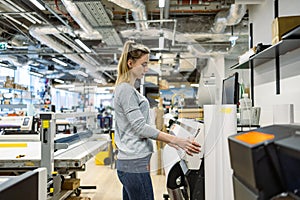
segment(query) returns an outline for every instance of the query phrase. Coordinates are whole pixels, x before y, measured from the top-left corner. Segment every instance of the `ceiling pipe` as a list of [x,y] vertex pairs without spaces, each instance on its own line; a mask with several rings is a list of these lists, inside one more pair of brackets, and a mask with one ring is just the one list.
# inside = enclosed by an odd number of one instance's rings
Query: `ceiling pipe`
[[84,60],[79,56],[74,54],[67,54],[72,52],[73,51],[60,43],[56,41],[49,36],[45,34],[41,34],[41,27],[39,26],[31,26],[29,30],[29,33],[35,38],[42,43],[65,56],[67,58],[78,64],[80,67],[85,68],[90,72],[89,74],[95,78],[99,78],[99,76],[97,76],[97,66],[94,66]]
[[[11,2],[9,3],[4,0],[2,2],[0,2],[9,8],[13,10],[12,11],[18,12],[22,11],[20,12],[24,12],[26,10],[21,10],[20,8],[20,10],[16,8],[16,5],[12,5],[10,4]],[[36,24],[36,21],[31,18],[28,13],[24,14],[25,13],[20,13],[20,15],[29,21],[34,24]]]
[[[172,40],[172,44],[174,47],[175,43],[176,31],[177,24],[177,20],[175,19],[164,19],[160,20],[138,20],[137,22],[145,22],[152,23],[156,23],[161,22],[159,23],[166,22],[170,22],[174,23],[173,30],[173,36],[171,40]],[[134,23],[136,22],[131,22],[129,21],[126,23]],[[160,35],[160,34],[161,33],[157,34]]]
[[[82,13],[78,8],[75,3],[71,0],[62,0],[62,2],[68,12],[86,34],[83,34],[79,36],[83,38],[83,37],[93,39],[95,40],[102,39],[102,37],[100,33],[94,29],[82,14]],[[92,35],[92,37],[90,36],[88,35]]]
[[5,55],[0,55],[0,60],[7,61],[12,65],[16,67],[22,67],[28,65],[32,63],[32,61],[27,60],[27,59],[23,61],[22,61],[16,57],[15,56]]
[[164,14],[164,18],[167,19],[169,19],[170,3],[170,0],[165,0]]
[[229,9],[230,10],[225,11],[221,11],[216,15],[213,28],[212,29],[213,32],[216,33],[223,33],[225,30],[227,25],[228,26],[232,26],[238,24],[242,19],[246,12],[246,5],[244,4],[232,4]]
[[265,0],[235,0],[235,4],[261,4],[265,3]]
[[[140,29],[140,25],[142,26],[142,30],[148,29],[148,25],[145,20],[147,20],[147,16],[146,9],[144,3],[140,0],[108,0],[118,5],[119,6],[132,11],[132,15],[134,19],[136,26],[139,31]],[[140,21],[141,19],[142,21],[142,22]]]
[[83,50],[71,41],[60,34],[55,34],[53,35],[62,41],[66,44],[68,45],[74,50],[79,53],[82,58],[87,61],[93,65],[99,65],[99,63],[93,58],[88,54],[86,54],[84,50]]

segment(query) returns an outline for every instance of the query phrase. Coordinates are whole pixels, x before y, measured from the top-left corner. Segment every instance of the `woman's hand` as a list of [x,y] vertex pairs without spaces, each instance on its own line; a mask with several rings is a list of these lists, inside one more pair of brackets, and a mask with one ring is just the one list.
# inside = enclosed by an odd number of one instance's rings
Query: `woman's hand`
[[195,141],[193,137],[193,139],[189,138],[181,138],[174,135],[169,134],[162,132],[161,131],[158,135],[157,140],[165,142],[172,147],[173,147],[177,149],[181,148],[182,149],[189,155],[191,156],[196,153],[199,153],[200,151],[200,144]]
[[197,143],[194,139],[184,138],[175,137],[174,139],[169,145],[177,149],[178,149],[178,147],[184,150],[187,154],[191,156],[196,153],[199,153],[201,151],[200,148],[201,147],[199,143]]

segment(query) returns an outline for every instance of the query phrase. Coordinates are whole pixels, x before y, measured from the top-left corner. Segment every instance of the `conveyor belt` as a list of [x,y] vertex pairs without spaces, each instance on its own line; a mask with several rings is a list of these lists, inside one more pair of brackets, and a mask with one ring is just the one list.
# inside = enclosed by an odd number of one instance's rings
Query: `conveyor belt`
[[[14,144],[17,142],[5,142],[1,141],[0,144],[0,168],[33,168],[40,167],[41,159],[41,142],[27,142],[21,141],[18,143],[27,143],[26,147],[6,147],[1,147],[1,144]],[[60,150],[54,153],[54,166],[57,168],[79,168],[86,162],[100,151],[107,147],[107,141],[103,140],[84,140],[72,145],[68,149],[64,150]]]
[[[57,143],[69,143],[67,144],[73,143],[77,141],[91,137],[93,134],[93,132],[88,130],[84,131],[78,133],[67,135],[67,137],[62,137],[57,139],[56,138],[54,142]],[[67,134],[62,134],[65,135]]]
[[107,147],[107,141],[86,141],[88,142],[83,142],[80,144],[74,147],[70,148],[69,147],[67,151],[63,151],[62,153],[55,154],[54,160],[54,164],[55,168],[76,168],[81,166],[94,156],[100,151]]

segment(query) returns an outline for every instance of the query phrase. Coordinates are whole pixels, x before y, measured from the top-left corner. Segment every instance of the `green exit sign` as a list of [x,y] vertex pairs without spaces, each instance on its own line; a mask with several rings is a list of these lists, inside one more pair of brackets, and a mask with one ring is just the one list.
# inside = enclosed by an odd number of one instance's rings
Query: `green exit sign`
[[6,50],[7,48],[7,42],[0,42],[0,50]]

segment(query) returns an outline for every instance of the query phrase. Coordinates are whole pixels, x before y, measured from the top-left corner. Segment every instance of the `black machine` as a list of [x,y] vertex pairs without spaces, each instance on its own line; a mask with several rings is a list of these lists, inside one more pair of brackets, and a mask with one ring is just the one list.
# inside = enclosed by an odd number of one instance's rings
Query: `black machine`
[[233,183],[235,200],[255,200],[296,199],[300,199],[300,125],[274,125],[262,128],[229,137],[229,145],[231,165],[234,172],[233,175]]

